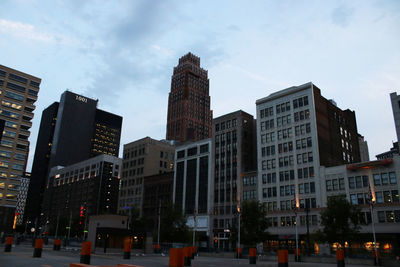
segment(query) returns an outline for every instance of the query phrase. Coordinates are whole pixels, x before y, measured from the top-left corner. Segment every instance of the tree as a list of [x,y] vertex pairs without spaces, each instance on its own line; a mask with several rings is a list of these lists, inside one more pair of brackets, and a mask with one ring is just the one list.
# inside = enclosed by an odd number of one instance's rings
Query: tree
[[[265,204],[258,201],[244,201],[242,206],[241,217],[240,236],[241,234],[241,243],[246,246],[253,247],[258,243],[265,241],[268,237],[268,232],[266,231],[268,227],[268,223],[266,218],[267,210]],[[237,229],[237,225],[233,225],[231,229],[231,240],[237,244],[237,237],[238,232]]]
[[337,242],[344,247],[345,241],[349,241],[355,239],[359,231],[360,227],[360,223],[359,219],[360,209],[356,206],[349,203],[345,196],[335,196],[328,198],[327,208],[320,212],[321,218],[321,224],[324,228],[319,233],[323,240],[331,244]]
[[167,208],[161,218],[160,231],[160,242],[179,242],[186,243],[191,241],[191,235],[188,227],[186,224],[186,217],[183,215],[182,210],[178,205],[171,204]]

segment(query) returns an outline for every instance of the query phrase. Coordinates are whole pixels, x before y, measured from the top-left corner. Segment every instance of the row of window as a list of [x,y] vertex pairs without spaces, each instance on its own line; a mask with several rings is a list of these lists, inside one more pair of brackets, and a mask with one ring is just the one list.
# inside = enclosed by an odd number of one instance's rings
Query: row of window
[[126,177],[130,176],[139,175],[143,174],[144,169],[142,166],[141,168],[129,170],[130,171],[125,171],[122,173],[122,177]]
[[267,107],[269,108],[261,109],[260,112],[260,118],[269,117],[269,116],[273,116],[273,107]]
[[395,172],[391,172],[387,173],[373,174],[374,185],[376,186],[385,185],[392,184],[396,184],[397,182],[396,176]]
[[228,129],[232,127],[236,127],[237,125],[237,119],[231,119],[233,120],[229,120],[225,122],[221,122],[220,124],[215,124],[215,129],[216,131]]
[[345,190],[345,183],[344,178],[340,178],[338,179],[326,180],[326,191],[334,191]]
[[[0,156],[3,157],[7,158],[11,158],[12,153],[8,151],[2,150],[0,150]],[[26,157],[25,154],[15,153],[14,155],[14,159],[21,160],[25,160]]]
[[303,96],[305,97],[301,97],[293,100],[293,107],[294,109],[299,108],[305,106],[307,106],[309,102],[308,101],[308,96]]
[[252,176],[248,177],[244,177],[243,180],[243,186],[253,186],[257,184],[257,180],[256,176]]
[[301,164],[311,162],[313,162],[313,153],[311,152],[306,152],[308,153],[297,154],[297,164]]
[[395,223],[400,223],[400,210],[395,210],[393,211],[379,211],[377,212],[378,218],[378,222],[381,223],[386,223],[384,222],[392,223],[397,222]]
[[140,156],[145,154],[145,148],[143,147],[141,148],[133,150],[135,151],[130,151],[124,152],[124,159],[129,159],[131,156],[132,158],[135,157]]
[[[23,171],[24,169],[24,165],[22,164],[15,163],[12,165],[12,169],[20,171]],[[0,160],[0,167],[8,168],[9,166],[9,162],[4,160]]]
[[285,129],[279,130],[277,131],[278,139],[278,140],[290,138],[292,137],[292,128],[289,128]]
[[138,165],[143,165],[144,163],[144,158],[138,158],[140,159],[135,160],[137,159],[128,162],[124,162],[123,164],[123,168],[125,169],[130,167],[134,167]]
[[297,112],[294,113],[294,121],[296,122],[304,120],[309,119],[310,115],[310,113],[308,109],[305,110]]

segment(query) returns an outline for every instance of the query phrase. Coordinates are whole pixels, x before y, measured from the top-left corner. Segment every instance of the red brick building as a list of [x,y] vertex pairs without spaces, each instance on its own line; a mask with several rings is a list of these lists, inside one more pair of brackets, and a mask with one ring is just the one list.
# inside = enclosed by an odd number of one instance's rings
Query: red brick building
[[210,109],[209,82],[207,70],[200,67],[200,58],[190,52],[179,59],[179,64],[174,69],[171,82],[171,91],[169,94],[168,109],[167,130],[166,139],[184,142],[189,140],[194,141],[200,140],[211,137],[212,126],[212,112]]

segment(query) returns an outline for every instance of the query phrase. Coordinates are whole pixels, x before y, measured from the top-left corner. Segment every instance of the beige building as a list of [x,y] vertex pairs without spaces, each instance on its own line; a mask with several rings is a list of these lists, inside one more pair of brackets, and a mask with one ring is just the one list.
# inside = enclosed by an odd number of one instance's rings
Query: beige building
[[168,141],[163,140],[159,141],[148,137],[144,138],[124,145],[123,156],[122,176],[121,180],[118,210],[119,213],[124,213],[132,207],[138,208],[142,215],[142,210],[144,186],[144,181],[145,177],[161,173],[168,172],[173,170],[175,147]]
[[13,69],[0,65],[0,99],[1,103],[0,112],[0,127],[2,131],[0,149],[0,231],[9,231],[13,223],[21,177],[25,171],[29,149],[29,143],[30,129],[32,126],[33,112],[35,109],[35,103],[37,99],[41,79]]

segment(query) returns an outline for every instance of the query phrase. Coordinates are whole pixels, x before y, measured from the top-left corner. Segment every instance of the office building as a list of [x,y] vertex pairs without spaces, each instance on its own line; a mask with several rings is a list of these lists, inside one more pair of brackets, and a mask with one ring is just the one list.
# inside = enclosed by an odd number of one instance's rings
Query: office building
[[[293,225],[294,214],[292,209],[296,206],[308,208],[312,223],[316,222],[319,210],[325,204],[325,197],[321,189],[322,180],[319,169],[320,166],[329,167],[360,162],[360,155],[356,120],[354,111],[340,109],[333,100],[329,100],[321,96],[320,89],[311,83],[301,85],[288,88],[271,94],[267,97],[257,100],[257,132],[258,172],[258,199],[267,204],[270,224],[269,232],[277,239],[281,239],[285,235],[289,234],[287,227]],[[305,233],[300,230],[300,234]]]
[[50,169],[49,176],[45,191],[43,207],[43,216],[47,221],[54,222],[57,217],[66,218],[70,216],[74,219],[80,219],[83,223],[90,215],[113,214],[117,213],[119,186],[122,163],[122,159],[109,155],[104,154],[67,166],[56,166]]
[[56,166],[69,166],[78,162],[81,162],[97,155],[105,154],[118,157],[119,151],[119,146],[122,122],[122,117],[96,108],[99,100],[95,100],[67,91],[65,91],[61,96],[60,102],[56,102],[52,104],[43,111],[41,121],[32,168],[31,177],[31,182],[29,187],[27,203],[24,220],[35,221],[41,214],[44,191],[50,169]]
[[217,245],[219,249],[229,249],[233,247],[229,240],[230,232],[226,231],[236,224],[237,218],[236,212],[237,206],[241,200],[242,185],[241,176],[245,173],[256,170],[256,126],[253,116],[243,111],[239,110],[213,119],[213,134],[212,138],[214,150],[213,151],[213,168],[214,180],[212,181],[214,210],[213,215],[213,237],[218,236],[218,241]]
[[360,161],[363,162],[370,161],[368,146],[368,144],[367,142],[362,135],[358,134],[358,139],[360,154]]
[[149,176],[169,172],[173,170],[175,148],[172,143],[164,140],[156,140],[149,137],[146,137],[124,145],[121,185],[119,200],[118,212],[122,214],[129,214],[129,209],[133,208],[138,209],[142,215],[144,184],[144,179]]
[[[345,195],[349,202],[354,205],[358,205],[361,210],[361,214],[360,218],[361,222],[360,237],[360,247],[372,250],[373,246],[372,225],[372,216],[375,223],[375,228],[378,246],[383,253],[394,252],[400,248],[400,202],[399,198],[400,186],[400,156],[396,153],[392,158],[330,167],[320,167],[321,187],[321,193],[324,197],[322,206],[326,206],[326,202],[329,197],[337,195]],[[305,212],[300,212],[300,226],[303,230],[299,230],[304,233],[305,223]],[[371,187],[372,200],[375,202],[372,215],[369,204],[370,199],[369,192],[369,187]],[[352,242],[357,244],[357,241]]]
[[31,173],[27,172],[25,172],[21,177],[21,181],[17,197],[16,215],[16,224],[19,225],[23,223],[23,218],[26,202],[29,185],[30,181]]
[[167,207],[172,204],[173,188],[173,184],[174,174],[172,170],[168,172],[154,175],[150,176],[144,178],[143,208],[143,216],[146,220],[146,225],[147,229],[151,231],[157,229],[158,223],[158,214],[163,215]]
[[206,246],[210,246],[213,240],[212,236],[211,221],[211,217],[213,212],[212,205],[212,183],[211,179],[212,161],[212,140],[209,138],[177,147],[175,154],[174,185],[173,200],[175,204],[181,207],[184,214],[187,218],[187,224],[190,228],[195,229],[197,238],[200,242],[200,247]]
[[25,73],[0,65],[0,98],[1,102],[0,113],[1,146],[0,150],[0,232],[6,232],[10,231],[14,221],[18,191],[20,187],[21,179],[25,171],[29,150],[29,143],[30,129],[32,126],[33,112],[36,108],[34,104],[37,100],[41,79]]
[[397,143],[400,139],[400,96],[395,92],[394,92],[390,94],[392,108],[395,126],[397,137]]
[[189,53],[179,59],[179,64],[174,69],[171,82],[171,91],[169,94],[167,124],[167,130],[166,139],[178,141],[182,143],[188,140],[191,141],[199,140],[211,137],[212,112],[210,109],[209,82],[207,71],[200,67],[200,58],[190,53]]

